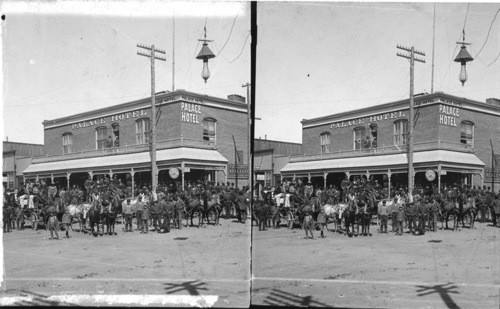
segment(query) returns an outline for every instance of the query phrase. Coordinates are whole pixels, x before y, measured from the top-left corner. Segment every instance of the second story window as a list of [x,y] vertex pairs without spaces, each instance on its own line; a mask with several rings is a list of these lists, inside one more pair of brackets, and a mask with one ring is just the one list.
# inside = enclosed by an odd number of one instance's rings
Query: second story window
[[372,124],[370,125],[371,141],[371,148],[377,148],[377,135],[378,133],[377,126],[376,124]]
[[462,121],[461,124],[460,135],[461,133],[460,140],[461,144],[464,144],[468,146],[473,147],[474,143],[473,144],[474,134],[474,125],[472,122],[468,121]]
[[150,119],[148,118],[143,118],[136,121],[136,143],[139,144],[144,144],[149,143],[150,139]]
[[394,145],[398,146],[405,145],[407,144],[408,132],[408,121],[406,120],[399,120],[395,122],[394,123]]
[[120,146],[119,133],[119,124],[117,123],[113,123],[112,126],[113,134],[112,139],[113,137],[113,147],[118,147]]
[[321,153],[329,153],[330,151],[330,133],[328,132],[324,132],[320,134],[320,141],[321,149]]
[[360,149],[364,148],[365,144],[365,128],[363,127],[358,127],[353,130],[354,135],[354,149]]
[[216,145],[216,120],[212,118],[204,118],[202,126],[203,126],[203,140],[208,141],[212,144]]
[[66,154],[71,153],[72,139],[72,133],[64,133],[62,136],[63,153]]
[[96,149],[102,149],[107,148],[108,140],[108,132],[107,127],[100,127],[96,128]]

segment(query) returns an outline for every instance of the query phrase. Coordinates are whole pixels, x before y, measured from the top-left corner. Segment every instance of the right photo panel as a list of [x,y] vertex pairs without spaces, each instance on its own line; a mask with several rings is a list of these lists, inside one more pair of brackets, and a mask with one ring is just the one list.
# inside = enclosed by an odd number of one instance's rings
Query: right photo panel
[[500,216],[500,3],[396,3],[258,2],[257,7],[257,36],[253,167],[252,252],[251,305],[256,306],[427,308],[500,308],[499,220]]

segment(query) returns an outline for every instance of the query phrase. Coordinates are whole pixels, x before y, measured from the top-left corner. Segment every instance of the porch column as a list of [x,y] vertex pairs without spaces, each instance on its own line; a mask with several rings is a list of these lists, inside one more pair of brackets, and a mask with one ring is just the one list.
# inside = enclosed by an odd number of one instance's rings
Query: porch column
[[132,185],[131,192],[133,198],[135,195],[135,184],[134,175],[135,173],[134,168],[131,168],[131,187]]
[[324,175],[324,187],[325,191],[327,187],[327,184],[326,184],[328,172],[325,172]]
[[39,177],[37,173],[35,180],[37,184],[39,181]]
[[184,180],[185,177],[184,172],[185,164],[183,160],[181,164],[181,168],[182,184],[182,190],[183,192],[185,187]]
[[440,195],[441,191],[441,164],[438,164],[438,192]]
[[51,174],[51,185],[54,181],[54,176],[55,175]]
[[308,173],[308,183],[311,182],[311,175],[312,174]]
[[67,179],[67,189],[69,192],[70,188],[70,179],[71,173],[67,172],[67,177],[66,175]]
[[113,177],[113,173],[111,169],[110,170],[110,178],[112,181]]
[[[480,173],[481,179],[481,189],[484,185],[484,167],[481,171],[481,175]],[[493,187],[491,189],[493,193],[494,190],[494,184],[493,182]],[[494,172],[493,168],[492,171],[493,172]]]
[[391,196],[391,178],[392,174],[390,169],[389,168],[387,173],[388,177],[388,198],[392,197]]

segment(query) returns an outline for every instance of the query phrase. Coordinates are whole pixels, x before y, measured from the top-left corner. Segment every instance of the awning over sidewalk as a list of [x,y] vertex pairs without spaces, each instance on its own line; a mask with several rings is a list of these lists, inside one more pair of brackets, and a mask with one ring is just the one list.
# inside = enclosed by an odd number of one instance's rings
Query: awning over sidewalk
[[[290,162],[279,171],[283,174],[289,174],[309,172],[344,171],[351,169],[375,169],[398,168],[407,166],[408,161],[406,152],[397,154],[378,155],[348,158],[330,159],[309,161],[297,162]],[[466,169],[482,169],[485,165],[477,156],[472,153],[457,152],[445,150],[432,150],[430,151],[414,152],[414,165],[423,164],[429,165],[446,164],[462,166]]]
[[[149,152],[138,152],[140,153],[125,154],[104,156],[88,158],[67,160],[34,164],[31,164],[24,172],[25,175],[30,175],[62,172],[65,171],[79,171],[103,169],[114,169],[127,168],[139,166],[150,165],[151,160]],[[220,166],[228,163],[227,159],[215,150],[194,148],[181,147],[179,148],[163,149],[157,151],[157,165],[173,162],[187,161],[195,163],[208,163]]]

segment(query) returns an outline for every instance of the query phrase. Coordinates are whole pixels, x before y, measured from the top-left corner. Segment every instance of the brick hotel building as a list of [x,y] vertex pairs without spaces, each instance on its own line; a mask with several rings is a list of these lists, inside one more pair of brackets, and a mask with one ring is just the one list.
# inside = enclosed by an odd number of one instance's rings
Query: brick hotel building
[[[36,180],[42,178],[57,182],[62,186],[82,185],[89,175],[95,179],[97,175],[117,176],[128,183],[140,182],[147,183],[151,181],[150,136],[151,120],[151,98],[143,99],[43,122],[45,156],[33,158],[32,164],[24,171],[25,180]],[[156,95],[157,127],[157,164],[159,172],[159,182],[176,179],[194,182],[201,180],[236,183],[235,161],[238,157],[238,186],[248,185],[248,134],[247,105],[244,97],[237,95],[230,95],[225,99],[179,90]]]
[[[406,186],[408,177],[407,141],[409,106],[409,99],[312,119],[303,119],[302,124],[304,154],[290,157],[289,163],[281,169],[281,177],[287,179],[301,178],[323,187],[334,185],[340,188],[341,181],[347,176],[351,179],[372,177],[389,187],[396,185]],[[500,164],[500,99],[490,99],[480,102],[437,92],[415,96],[414,156],[415,184],[427,186],[431,183],[439,186],[457,184],[480,185],[492,186],[492,153]],[[495,193],[499,188],[498,167],[495,176]]]

